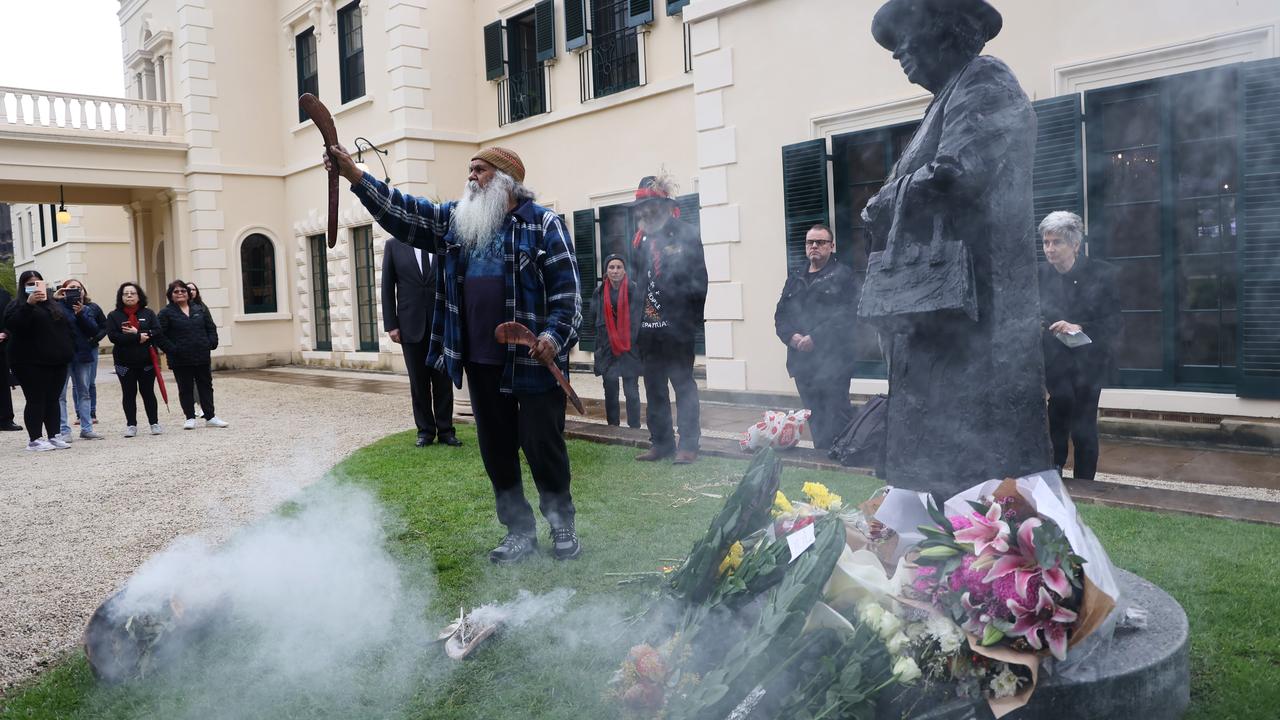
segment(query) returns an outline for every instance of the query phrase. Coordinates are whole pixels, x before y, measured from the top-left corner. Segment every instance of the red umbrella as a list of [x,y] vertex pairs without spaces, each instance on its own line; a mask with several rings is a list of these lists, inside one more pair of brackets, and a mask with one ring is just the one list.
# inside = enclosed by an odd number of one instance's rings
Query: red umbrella
[[172,410],[169,406],[169,400],[165,383],[161,370],[157,351],[154,346],[148,347],[153,367],[154,373],[157,380],[161,396],[166,405],[166,410]]

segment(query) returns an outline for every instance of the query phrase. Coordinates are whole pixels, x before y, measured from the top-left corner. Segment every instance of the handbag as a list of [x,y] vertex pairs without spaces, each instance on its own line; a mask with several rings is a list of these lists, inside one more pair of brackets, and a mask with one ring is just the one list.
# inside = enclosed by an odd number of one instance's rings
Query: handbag
[[867,272],[858,307],[858,316],[886,330],[902,332],[927,317],[943,313],[962,315],[975,322],[979,319],[972,258],[964,242],[954,239],[950,224],[943,213],[933,213],[915,235],[928,234],[928,243],[915,241],[906,225],[910,222],[905,211],[905,188],[911,176],[903,176],[897,184],[893,219],[884,250],[870,253]]
[[869,399],[858,411],[843,430],[834,438],[828,454],[830,458],[839,462],[844,466],[855,466],[871,468],[876,472],[877,477],[883,477],[883,468],[886,445],[886,435],[888,408],[887,395],[877,394]]

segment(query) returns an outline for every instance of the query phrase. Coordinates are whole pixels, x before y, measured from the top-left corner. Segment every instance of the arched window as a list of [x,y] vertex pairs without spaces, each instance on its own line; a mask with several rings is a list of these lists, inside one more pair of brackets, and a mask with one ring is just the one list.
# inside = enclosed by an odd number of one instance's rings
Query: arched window
[[254,233],[245,238],[241,245],[240,252],[244,313],[272,313],[277,312],[275,255],[274,246],[270,239],[261,234]]

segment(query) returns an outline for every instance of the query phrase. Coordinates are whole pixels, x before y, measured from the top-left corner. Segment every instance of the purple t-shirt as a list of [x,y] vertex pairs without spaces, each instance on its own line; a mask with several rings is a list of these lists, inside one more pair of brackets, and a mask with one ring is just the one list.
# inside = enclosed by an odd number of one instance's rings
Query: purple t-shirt
[[507,347],[495,341],[494,332],[496,327],[507,320],[505,316],[505,291],[504,278],[505,268],[500,238],[495,237],[494,241],[474,249],[468,261],[464,283],[463,321],[466,329],[467,341],[466,362],[490,365],[505,365],[507,358]]

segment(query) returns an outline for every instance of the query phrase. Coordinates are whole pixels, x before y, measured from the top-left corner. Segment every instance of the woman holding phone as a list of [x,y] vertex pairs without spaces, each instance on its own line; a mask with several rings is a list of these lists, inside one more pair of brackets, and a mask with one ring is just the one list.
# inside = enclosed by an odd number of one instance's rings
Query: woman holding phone
[[122,401],[126,422],[124,437],[131,438],[137,435],[137,395],[141,394],[151,434],[157,435],[163,432],[158,420],[158,405],[155,394],[157,368],[151,352],[152,347],[163,341],[161,328],[155,313],[147,308],[147,298],[141,287],[133,282],[125,282],[117,289],[116,308],[108,316],[108,336],[113,344],[113,358],[116,372],[122,387]]
[[33,269],[20,274],[18,285],[19,295],[4,309],[7,338],[5,345],[11,367],[18,378],[25,398],[24,419],[29,436],[28,451],[43,451],[70,448],[68,444],[57,437],[59,426],[58,398],[73,354],[72,337],[68,319],[62,308],[54,301],[41,274]]
[[67,377],[59,393],[59,409],[62,441],[69,442],[73,439],[66,406],[67,387],[71,386],[73,404],[80,427],[80,439],[104,439],[93,429],[91,388],[98,359],[97,343],[106,333],[105,321],[100,327],[88,305],[88,297],[82,282],[76,279],[64,281],[55,298],[61,301],[64,312],[72,313],[70,326],[74,350]]
[[187,430],[196,428],[195,393],[197,391],[205,427],[225,428],[229,424],[215,416],[210,353],[218,344],[217,328],[208,310],[204,305],[190,302],[189,285],[181,280],[173,280],[165,292],[170,303],[157,315],[166,340],[165,347],[169,366],[173,372],[178,387],[180,403],[186,418],[183,428]]

